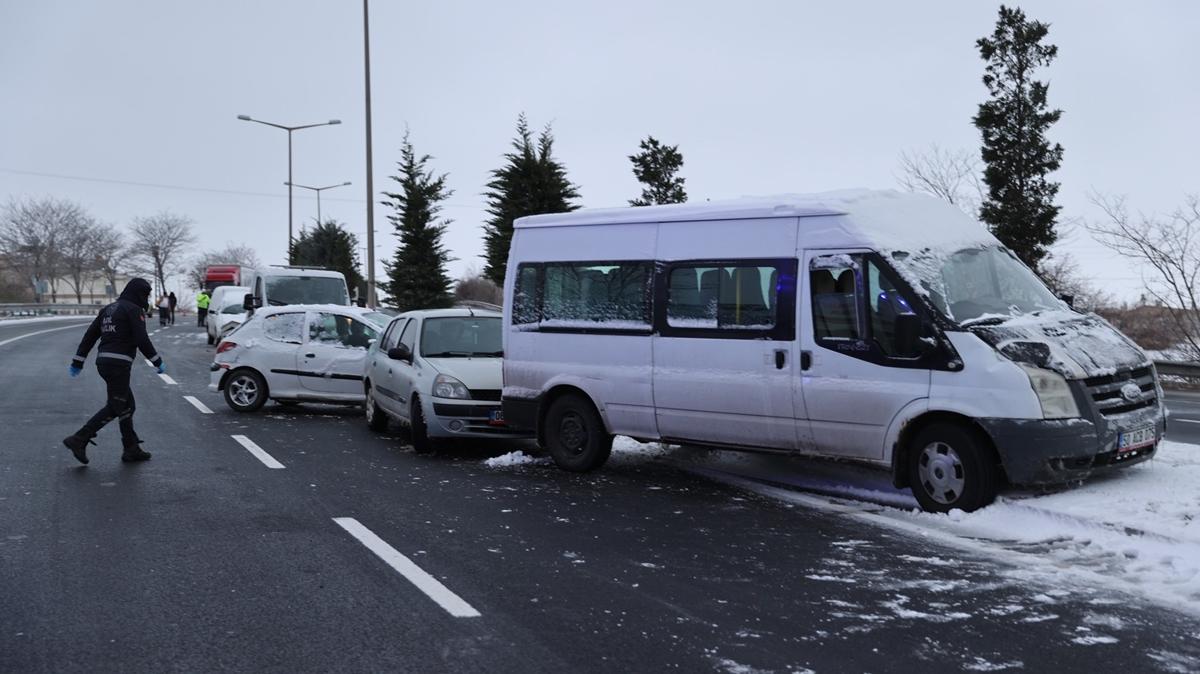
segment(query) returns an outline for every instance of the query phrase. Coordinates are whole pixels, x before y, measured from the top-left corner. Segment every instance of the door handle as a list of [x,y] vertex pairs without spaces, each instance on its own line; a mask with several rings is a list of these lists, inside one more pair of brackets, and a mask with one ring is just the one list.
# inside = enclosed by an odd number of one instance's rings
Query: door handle
[[317,354],[313,353],[306,353],[305,356],[307,358],[315,358]]
[[812,356],[811,352],[807,351],[801,351],[801,370],[805,371],[811,368],[812,362]]
[[786,351],[784,350],[778,349],[774,351],[775,357],[775,365],[777,369],[783,369],[786,364]]

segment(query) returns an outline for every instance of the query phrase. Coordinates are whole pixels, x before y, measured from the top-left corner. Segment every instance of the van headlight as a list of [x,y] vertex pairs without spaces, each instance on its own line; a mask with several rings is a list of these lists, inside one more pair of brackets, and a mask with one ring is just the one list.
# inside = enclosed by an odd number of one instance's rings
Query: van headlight
[[1029,378],[1032,387],[1039,400],[1044,418],[1049,419],[1075,418],[1081,415],[1067,380],[1056,372],[1040,368],[1019,364]]
[[433,397],[456,399],[470,399],[471,397],[467,387],[461,382],[455,378],[440,373],[435,379],[433,385]]

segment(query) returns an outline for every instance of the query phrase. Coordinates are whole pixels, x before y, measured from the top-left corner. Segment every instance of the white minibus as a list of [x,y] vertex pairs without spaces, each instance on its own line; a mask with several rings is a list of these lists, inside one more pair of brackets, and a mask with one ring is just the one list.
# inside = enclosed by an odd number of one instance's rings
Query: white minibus
[[716,203],[592,210],[521,218],[515,222],[504,289],[503,413],[507,423],[532,430],[560,467],[578,472],[598,468],[608,458],[614,433],[650,441],[813,455],[871,463],[890,470],[897,487],[909,487],[923,508],[933,511],[974,510],[991,502],[1002,483],[1029,485],[1067,482],[1152,457],[1166,427],[1161,387],[1147,354],[1100,317],[1074,311],[981,225],[954,206],[927,196],[858,190]]
[[245,283],[252,290],[244,297],[244,308],[252,313],[255,308],[266,306],[280,306],[298,304],[319,304],[349,306],[350,300],[345,277],[343,273],[319,267],[277,265],[251,271]]

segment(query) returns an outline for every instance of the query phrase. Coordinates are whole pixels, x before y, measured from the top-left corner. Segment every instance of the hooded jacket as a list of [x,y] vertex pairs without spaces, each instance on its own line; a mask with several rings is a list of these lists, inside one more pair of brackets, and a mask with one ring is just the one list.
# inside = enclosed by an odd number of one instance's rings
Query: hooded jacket
[[108,359],[133,363],[138,350],[157,367],[162,362],[147,333],[145,325],[145,311],[149,308],[150,284],[142,278],[134,278],[126,286],[117,301],[104,307],[88,327],[73,359],[73,365],[81,366],[94,345],[99,341],[97,359]]

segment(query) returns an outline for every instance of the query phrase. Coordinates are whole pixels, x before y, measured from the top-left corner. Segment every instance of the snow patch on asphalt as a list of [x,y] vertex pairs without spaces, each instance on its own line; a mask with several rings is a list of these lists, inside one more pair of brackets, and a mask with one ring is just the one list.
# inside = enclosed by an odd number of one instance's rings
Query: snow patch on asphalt
[[547,457],[537,457],[528,455],[521,451],[515,451],[500,456],[487,459],[483,462],[486,467],[493,468],[504,468],[517,466],[534,465],[547,465],[552,461]]

